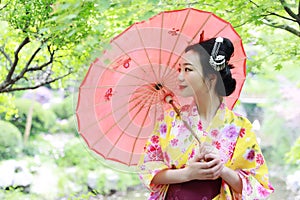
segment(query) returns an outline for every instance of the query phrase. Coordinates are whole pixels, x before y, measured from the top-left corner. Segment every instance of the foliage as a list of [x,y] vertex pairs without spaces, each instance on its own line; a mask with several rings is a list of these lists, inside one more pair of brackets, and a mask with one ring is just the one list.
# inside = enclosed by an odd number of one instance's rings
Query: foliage
[[33,194],[27,194],[22,191],[22,188],[16,188],[18,189],[10,188],[8,189],[10,190],[0,190],[0,199],[7,199],[5,200],[13,199],[17,200],[21,199],[26,200],[28,199],[33,200],[40,200],[41,198],[40,196]]
[[61,167],[65,167],[80,166],[88,170],[93,170],[97,168],[99,163],[92,157],[84,145],[78,138],[71,140],[65,145],[64,150],[64,155],[60,157],[56,160],[57,165]]
[[67,119],[63,120],[57,120],[55,126],[53,126],[50,130],[51,133],[70,133],[76,135],[77,135],[77,127],[75,119],[75,114]]
[[286,162],[290,164],[292,164],[298,166],[299,166],[300,160],[300,137],[298,137],[298,138],[293,145],[290,150],[286,155]]
[[10,94],[0,94],[0,119],[2,118],[6,120],[8,120],[14,115],[17,113],[17,110],[13,102],[14,100],[14,96]]
[[1,11],[0,23],[2,28],[0,34],[0,38],[1,44],[0,53],[1,66],[0,64],[1,75],[0,92],[7,92],[39,87],[39,86],[54,82],[70,74],[83,66],[87,61],[92,48],[96,44],[95,39],[100,40],[101,36],[97,35],[99,25],[95,24],[99,19],[98,14],[105,7],[105,3],[98,6],[92,1],[29,0],[6,0],[1,2]]
[[55,148],[47,141],[43,138],[45,137],[40,134],[36,135],[32,135],[31,137],[23,147],[22,151],[25,156],[33,157],[37,155],[40,156],[47,157],[47,159],[55,154]]
[[22,148],[22,141],[21,134],[17,127],[10,123],[5,121],[0,120],[0,145],[1,143],[0,150],[0,160],[3,160],[12,158],[16,158],[20,152]]
[[59,119],[67,119],[71,117],[75,112],[75,108],[74,108],[76,104],[74,102],[73,97],[74,99],[73,95],[69,95],[71,96],[66,97],[62,102],[54,104],[51,107],[51,109],[56,115]]
[[31,106],[33,106],[33,112],[32,121],[31,134],[35,134],[43,132],[48,132],[51,127],[55,124],[56,117],[54,113],[51,110],[42,108],[42,105],[32,100],[24,99],[15,99],[15,104],[18,111],[18,114],[14,115],[12,119],[10,119],[10,123],[11,122],[17,126],[22,133],[24,133],[28,112]]

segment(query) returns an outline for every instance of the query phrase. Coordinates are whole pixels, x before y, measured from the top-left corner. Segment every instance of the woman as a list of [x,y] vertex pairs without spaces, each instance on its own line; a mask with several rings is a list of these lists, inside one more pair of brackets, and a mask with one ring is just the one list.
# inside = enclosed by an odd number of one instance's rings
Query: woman
[[[165,113],[164,117],[159,120],[145,147],[145,152],[140,161],[139,167],[141,171],[140,177],[151,192],[149,199],[186,199],[190,200],[197,199],[260,199],[268,197],[273,191],[268,178],[268,170],[250,123],[246,118],[237,115],[227,108],[223,100],[223,96],[229,96],[235,89],[236,82],[232,77],[230,70],[233,66],[227,64],[234,51],[232,43],[227,38],[214,38],[209,40],[187,47],[178,67],[178,86],[182,97],[194,97],[194,103],[182,107],[180,118],[175,114],[174,110],[170,110]],[[187,121],[190,126],[202,141],[200,145],[184,124],[183,120]]]

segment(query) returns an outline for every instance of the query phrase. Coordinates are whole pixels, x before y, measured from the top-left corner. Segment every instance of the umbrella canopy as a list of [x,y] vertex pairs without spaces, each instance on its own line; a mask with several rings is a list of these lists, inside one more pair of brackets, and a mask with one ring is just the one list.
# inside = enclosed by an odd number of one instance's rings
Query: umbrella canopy
[[234,45],[235,51],[229,62],[235,67],[232,71],[233,76],[237,82],[236,90],[225,100],[229,108],[233,107],[238,98],[245,79],[245,73],[246,57],[240,37],[229,23],[221,19],[212,13],[191,8],[187,9],[163,12],[145,21],[135,23],[111,41],[110,46],[101,56],[92,63],[84,79],[79,88],[79,94],[76,112],[79,133],[87,144],[89,148],[106,159],[113,160],[128,165],[136,165],[143,150],[145,143],[155,124],[156,119],[163,115],[164,110],[172,107],[166,101],[165,97],[172,97],[175,104],[182,105],[188,101],[177,96],[177,73],[176,66],[188,45],[204,40],[219,36],[229,38]]

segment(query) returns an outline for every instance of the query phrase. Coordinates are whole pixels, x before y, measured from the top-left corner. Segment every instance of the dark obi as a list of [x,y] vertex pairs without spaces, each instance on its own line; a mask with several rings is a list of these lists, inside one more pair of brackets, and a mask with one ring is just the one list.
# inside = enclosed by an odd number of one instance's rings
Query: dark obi
[[167,192],[165,200],[210,200],[217,196],[220,192],[220,191],[222,180],[220,177],[219,179],[215,180],[195,180],[187,182],[176,184],[170,184]]

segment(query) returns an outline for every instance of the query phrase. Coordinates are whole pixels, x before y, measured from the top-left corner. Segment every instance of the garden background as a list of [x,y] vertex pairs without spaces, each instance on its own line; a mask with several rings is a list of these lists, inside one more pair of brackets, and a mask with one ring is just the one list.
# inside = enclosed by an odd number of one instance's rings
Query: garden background
[[108,45],[110,39],[117,35],[132,23],[146,19],[162,11],[192,7],[212,12],[231,23],[242,38],[248,58],[247,67],[247,78],[242,93],[235,110],[249,118],[254,126],[268,164],[272,183],[276,191],[269,199],[300,199],[300,136],[299,132],[300,110],[299,104],[300,100],[300,58],[299,54],[300,36],[300,2],[296,0],[239,0],[233,1],[205,0],[81,0],[0,0],[0,177],[0,199],[145,199],[146,192],[141,185],[136,174],[104,162],[88,150],[78,134],[74,115],[78,88],[90,64]]

